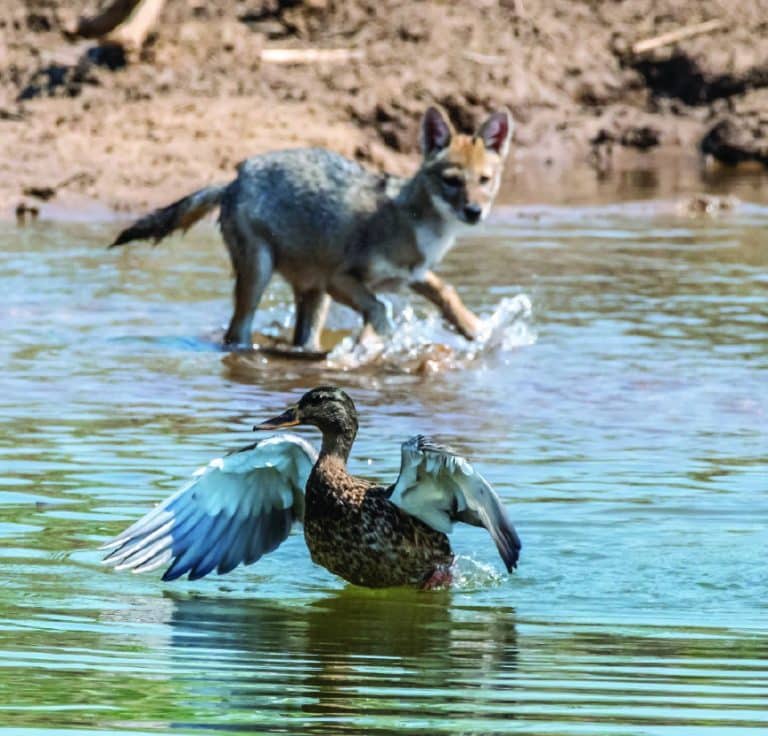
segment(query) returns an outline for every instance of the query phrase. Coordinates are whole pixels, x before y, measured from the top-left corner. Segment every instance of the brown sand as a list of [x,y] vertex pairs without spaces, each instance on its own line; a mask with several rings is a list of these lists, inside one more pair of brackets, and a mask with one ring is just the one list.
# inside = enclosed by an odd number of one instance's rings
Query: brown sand
[[[710,156],[764,162],[768,117],[763,115],[768,73],[768,0],[627,0],[623,2],[563,0],[479,0],[473,3],[390,0],[252,0],[168,0],[159,26],[140,55],[124,64],[119,54],[86,41],[69,42],[62,33],[78,14],[92,11],[96,3],[55,0],[23,0],[0,8],[0,213],[8,217],[20,203],[71,208],[102,207],[104,211],[134,211],[160,204],[206,183],[230,179],[237,160],[279,146],[322,145],[393,172],[408,172],[415,165],[417,120],[427,104],[443,104],[460,126],[469,127],[495,106],[509,105],[517,121],[514,154],[519,167],[586,164],[604,172],[621,165],[626,152],[654,155],[670,151],[697,157],[703,140]],[[261,48],[348,48],[362,56],[343,62],[286,65],[260,62]],[[630,53],[635,41],[712,18],[724,21],[723,29],[639,56]]]

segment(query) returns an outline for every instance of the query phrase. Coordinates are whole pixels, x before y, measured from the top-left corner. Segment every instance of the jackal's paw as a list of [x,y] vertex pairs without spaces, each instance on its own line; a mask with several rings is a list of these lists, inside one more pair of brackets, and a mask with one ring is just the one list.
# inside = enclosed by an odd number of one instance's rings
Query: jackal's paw
[[372,324],[368,323],[363,328],[359,334],[355,343],[356,346],[363,348],[366,353],[374,352],[377,353],[384,348],[383,338],[374,328]]
[[456,327],[459,333],[468,340],[475,340],[479,338],[483,330],[484,325],[482,321],[469,311],[462,319],[457,322]]
[[225,335],[223,341],[223,349],[229,351],[239,351],[252,350],[254,346],[253,344],[253,340],[250,334],[244,335],[228,331]]
[[375,308],[370,311],[366,316],[366,327],[370,326],[379,336],[388,337],[394,333],[395,329],[394,323],[385,304],[377,301]]

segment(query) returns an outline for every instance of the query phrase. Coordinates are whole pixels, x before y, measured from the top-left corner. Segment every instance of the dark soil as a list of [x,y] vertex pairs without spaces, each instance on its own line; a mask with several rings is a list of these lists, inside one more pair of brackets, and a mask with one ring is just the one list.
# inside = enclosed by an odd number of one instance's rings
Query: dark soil
[[[768,84],[768,0],[627,0],[623,2],[563,0],[480,0],[475,3],[398,0],[168,0],[159,26],[136,59],[119,48],[66,39],[77,15],[93,12],[95,3],[54,0],[21,0],[0,10],[0,129],[5,144],[0,159],[0,207],[8,214],[32,191],[53,191],[58,201],[98,200],[111,209],[140,209],[211,181],[228,179],[237,160],[265,149],[306,144],[325,145],[376,166],[404,173],[415,165],[418,118],[428,104],[442,104],[461,128],[472,128],[490,109],[508,105],[517,121],[515,157],[525,165],[582,162],[604,171],[621,165],[623,154],[664,149],[702,152],[730,165],[748,160],[765,163],[768,128],[757,97]],[[263,47],[348,48],[363,55],[341,63],[284,65],[260,62]],[[726,28],[636,57],[631,50],[635,41],[713,18],[723,20]]]

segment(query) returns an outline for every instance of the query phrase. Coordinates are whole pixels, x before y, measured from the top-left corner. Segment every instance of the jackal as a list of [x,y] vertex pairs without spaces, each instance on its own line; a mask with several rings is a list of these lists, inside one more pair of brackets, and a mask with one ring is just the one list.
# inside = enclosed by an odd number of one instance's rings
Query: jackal
[[387,311],[375,293],[404,283],[435,304],[458,332],[470,339],[476,336],[481,322],[460,300],[455,290],[431,271],[453,245],[460,227],[479,223],[489,211],[500,184],[504,160],[508,154],[513,123],[508,110],[493,112],[472,136],[457,133],[443,113],[431,106],[424,115],[420,127],[421,165],[413,177],[406,179],[372,172],[338,154],[319,148],[281,150],[252,157],[237,165],[237,177],[230,183],[206,187],[147,215],[119,234],[111,247],[146,238],[158,242],[178,228],[184,231],[216,207],[220,207],[220,226],[235,271],[234,310],[224,341],[230,346],[251,346],[252,319],[274,270],[281,274],[293,288],[296,307],[293,344],[317,351],[331,297],[362,314],[364,327],[385,335],[392,331]]

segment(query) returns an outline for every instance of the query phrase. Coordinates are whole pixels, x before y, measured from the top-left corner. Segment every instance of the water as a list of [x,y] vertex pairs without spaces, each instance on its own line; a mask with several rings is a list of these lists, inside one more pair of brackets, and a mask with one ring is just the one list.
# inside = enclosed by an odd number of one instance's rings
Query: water
[[[383,354],[353,355],[338,347],[327,365],[226,355],[215,347],[229,314],[230,278],[224,252],[211,226],[159,247],[106,252],[113,225],[65,223],[0,228],[0,317],[3,327],[0,388],[0,733],[218,732],[352,734],[728,735],[768,732],[768,350],[766,208],[749,204],[715,219],[693,219],[659,202],[619,206],[498,209],[493,222],[454,251],[441,270],[474,308],[489,318],[487,341],[479,349],[451,336],[415,298],[392,301],[402,324],[395,345]],[[329,380],[350,390],[362,416],[351,469],[388,482],[399,467],[399,442],[417,432],[433,433],[465,452],[498,489],[524,542],[520,569],[508,577],[483,530],[463,528],[454,537],[461,582],[452,592],[364,591],[347,586],[310,562],[300,534],[257,565],[193,583],[161,584],[157,577],[114,573],[101,567],[97,546],[184,482],[195,469],[222,450],[252,441],[251,424],[284,408],[304,389]],[[287,287],[274,284],[258,321],[261,331],[276,334],[289,322]],[[341,308],[332,315],[332,340],[342,339],[355,320]]]

